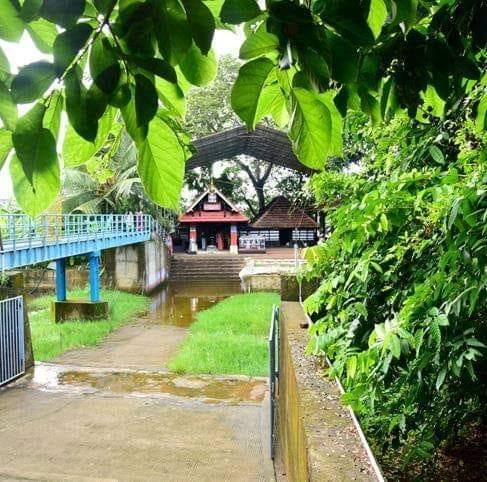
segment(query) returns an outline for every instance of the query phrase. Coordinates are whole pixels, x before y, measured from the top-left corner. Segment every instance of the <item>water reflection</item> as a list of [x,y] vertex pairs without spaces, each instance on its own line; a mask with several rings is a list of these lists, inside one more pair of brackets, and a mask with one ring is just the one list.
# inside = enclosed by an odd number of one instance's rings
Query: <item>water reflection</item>
[[150,321],[182,327],[188,327],[194,320],[197,312],[208,309],[216,303],[229,296],[241,292],[242,288],[239,282],[232,282],[198,281],[200,282],[182,283],[171,283],[153,295],[151,299],[150,316]]

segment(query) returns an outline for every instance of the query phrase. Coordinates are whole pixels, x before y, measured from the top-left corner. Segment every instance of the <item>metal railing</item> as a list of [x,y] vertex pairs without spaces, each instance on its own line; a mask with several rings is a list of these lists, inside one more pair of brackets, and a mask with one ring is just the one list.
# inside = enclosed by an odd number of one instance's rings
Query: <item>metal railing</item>
[[270,394],[269,398],[270,402],[270,453],[271,459],[274,459],[275,452],[276,432],[276,406],[278,394],[279,360],[280,332],[279,328],[280,310],[278,306],[274,305],[272,309],[271,323],[268,340],[269,352],[269,390]]
[[25,373],[24,331],[24,314],[23,297],[20,296],[0,301],[0,386],[12,380]]
[[120,237],[138,234],[150,234],[157,226],[152,217],[146,214],[98,214],[94,215],[72,214],[68,215],[46,214],[33,219],[26,215],[16,214],[0,214],[0,253],[33,247],[92,239],[104,239],[112,237]]

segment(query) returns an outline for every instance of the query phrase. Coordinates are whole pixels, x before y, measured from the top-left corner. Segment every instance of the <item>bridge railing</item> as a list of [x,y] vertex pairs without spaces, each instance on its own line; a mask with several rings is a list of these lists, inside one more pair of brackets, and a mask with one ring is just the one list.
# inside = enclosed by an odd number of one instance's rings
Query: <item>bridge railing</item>
[[157,227],[151,215],[144,214],[98,214],[94,215],[74,214],[67,215],[55,214],[45,214],[33,219],[26,215],[14,214],[0,214],[0,252],[3,252],[65,242],[73,242],[91,239],[105,239],[111,237],[119,237],[149,234]]

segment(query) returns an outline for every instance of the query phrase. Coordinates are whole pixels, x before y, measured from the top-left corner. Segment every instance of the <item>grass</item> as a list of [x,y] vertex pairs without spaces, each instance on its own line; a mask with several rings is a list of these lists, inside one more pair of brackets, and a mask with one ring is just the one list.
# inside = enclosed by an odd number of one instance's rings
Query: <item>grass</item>
[[[52,319],[50,309],[54,296],[44,296],[33,299],[28,304],[34,354],[34,358],[39,361],[47,361],[70,349],[96,345],[111,332],[122,325],[131,321],[137,316],[147,311],[148,307],[148,300],[144,296],[109,290],[101,290],[101,299],[109,302],[109,318],[95,321],[85,321],[81,320],[56,324]],[[69,299],[83,298],[88,299],[89,295],[87,289],[69,291]]]
[[262,376],[268,375],[268,347],[267,340],[273,303],[279,305],[280,299],[277,294],[269,293],[236,294],[220,302],[210,309],[199,313],[195,322],[191,325],[188,336],[182,345],[177,355],[169,364],[170,369],[178,373]]

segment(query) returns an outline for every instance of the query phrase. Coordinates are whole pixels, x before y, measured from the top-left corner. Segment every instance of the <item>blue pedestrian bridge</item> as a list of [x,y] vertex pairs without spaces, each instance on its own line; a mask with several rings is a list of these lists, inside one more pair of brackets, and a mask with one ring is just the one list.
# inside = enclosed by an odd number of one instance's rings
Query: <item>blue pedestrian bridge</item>
[[91,301],[99,301],[99,259],[101,250],[134,244],[150,240],[153,234],[159,231],[158,225],[150,215],[142,214],[115,215],[117,214],[94,215],[73,214],[69,215],[47,214],[34,219],[26,215],[12,214],[2,214],[0,218],[0,270],[4,271],[50,261],[56,261],[56,289],[58,301],[66,300],[66,284],[65,273],[66,259],[72,256],[89,255],[90,275]]

